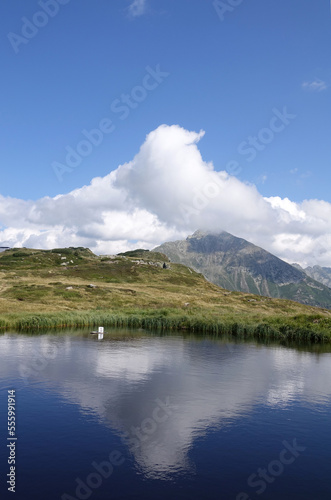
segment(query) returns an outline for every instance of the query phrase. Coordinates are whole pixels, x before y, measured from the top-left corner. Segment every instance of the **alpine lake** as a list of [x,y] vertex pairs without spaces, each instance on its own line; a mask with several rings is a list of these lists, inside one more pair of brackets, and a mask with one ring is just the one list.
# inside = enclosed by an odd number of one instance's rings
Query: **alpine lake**
[[[10,479],[14,480],[16,498],[20,500],[40,499],[151,500],[162,499],[189,500],[331,500],[331,346],[298,344],[286,345],[253,341],[236,341],[230,338],[109,328],[101,340],[87,329],[23,333],[8,332],[0,335],[0,397],[1,439],[0,452],[1,498],[15,498],[10,490]],[[14,396],[15,438],[7,431],[8,395]],[[10,477],[10,456],[16,461]]]

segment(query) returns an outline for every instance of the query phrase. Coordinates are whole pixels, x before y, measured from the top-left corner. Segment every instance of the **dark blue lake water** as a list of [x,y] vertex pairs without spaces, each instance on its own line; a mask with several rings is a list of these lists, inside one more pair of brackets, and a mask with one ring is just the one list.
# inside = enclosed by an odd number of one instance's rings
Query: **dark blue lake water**
[[[331,500],[331,354],[307,348],[292,348],[177,335],[160,335],[138,331],[116,330],[99,340],[85,331],[38,335],[4,334],[0,336],[0,444],[1,498],[32,499],[118,499],[285,500]],[[8,457],[10,452],[7,428],[7,390],[16,390],[15,495],[7,490]]]

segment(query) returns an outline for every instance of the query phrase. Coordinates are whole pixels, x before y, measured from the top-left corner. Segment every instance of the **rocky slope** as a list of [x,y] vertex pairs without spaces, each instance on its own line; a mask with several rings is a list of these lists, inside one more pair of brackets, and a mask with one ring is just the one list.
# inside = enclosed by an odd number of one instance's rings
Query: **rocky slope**
[[293,266],[305,272],[308,276],[330,288],[331,288],[331,268],[325,267],[323,267],[316,265],[312,267],[310,266],[306,268],[303,268],[297,264],[293,264]]
[[241,238],[236,237],[224,231],[216,234],[197,231],[185,240],[165,243],[154,249],[167,255],[172,262],[180,263],[191,267],[195,270],[202,273],[208,280],[226,289],[252,293],[265,296],[290,299],[302,303],[331,309],[331,289],[307,275],[304,271],[285,262],[261,248]]

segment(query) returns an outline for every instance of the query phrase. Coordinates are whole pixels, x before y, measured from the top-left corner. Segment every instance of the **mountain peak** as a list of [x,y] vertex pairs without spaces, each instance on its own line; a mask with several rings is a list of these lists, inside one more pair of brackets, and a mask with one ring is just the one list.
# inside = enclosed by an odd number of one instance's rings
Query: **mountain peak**
[[199,239],[203,238],[207,236],[219,236],[223,234],[229,234],[222,230],[218,231],[220,232],[215,232],[198,229],[193,234],[188,236],[187,239],[187,240],[192,239]]
[[211,282],[229,290],[246,292],[265,296],[290,299],[306,304],[322,307],[331,308],[331,290],[310,277],[301,269],[294,267],[263,249],[243,239],[224,231],[218,233],[205,231],[199,229],[185,240],[165,243],[154,249],[167,255],[172,262],[184,264],[203,274]]

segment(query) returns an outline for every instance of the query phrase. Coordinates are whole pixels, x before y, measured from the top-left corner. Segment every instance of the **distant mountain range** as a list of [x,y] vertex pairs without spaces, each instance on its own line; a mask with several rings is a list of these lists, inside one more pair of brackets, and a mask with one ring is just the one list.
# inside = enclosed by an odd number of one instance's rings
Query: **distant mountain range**
[[325,267],[323,267],[316,265],[312,267],[303,268],[298,264],[293,264],[293,266],[300,270],[302,270],[310,277],[326,286],[331,288],[331,268]]
[[[316,266],[309,271],[301,269],[298,265],[294,266],[287,263],[261,248],[241,238],[236,237],[227,232],[223,231],[217,234],[200,231],[196,232],[184,240],[164,243],[153,250],[166,254],[172,262],[184,264],[201,273],[211,282],[228,290],[246,292],[272,297],[290,299],[308,305],[331,309],[331,289],[325,284],[331,282],[331,269],[323,275],[324,282],[320,282],[316,279],[322,277],[322,273],[316,271]],[[318,268],[324,270],[329,268]]]

